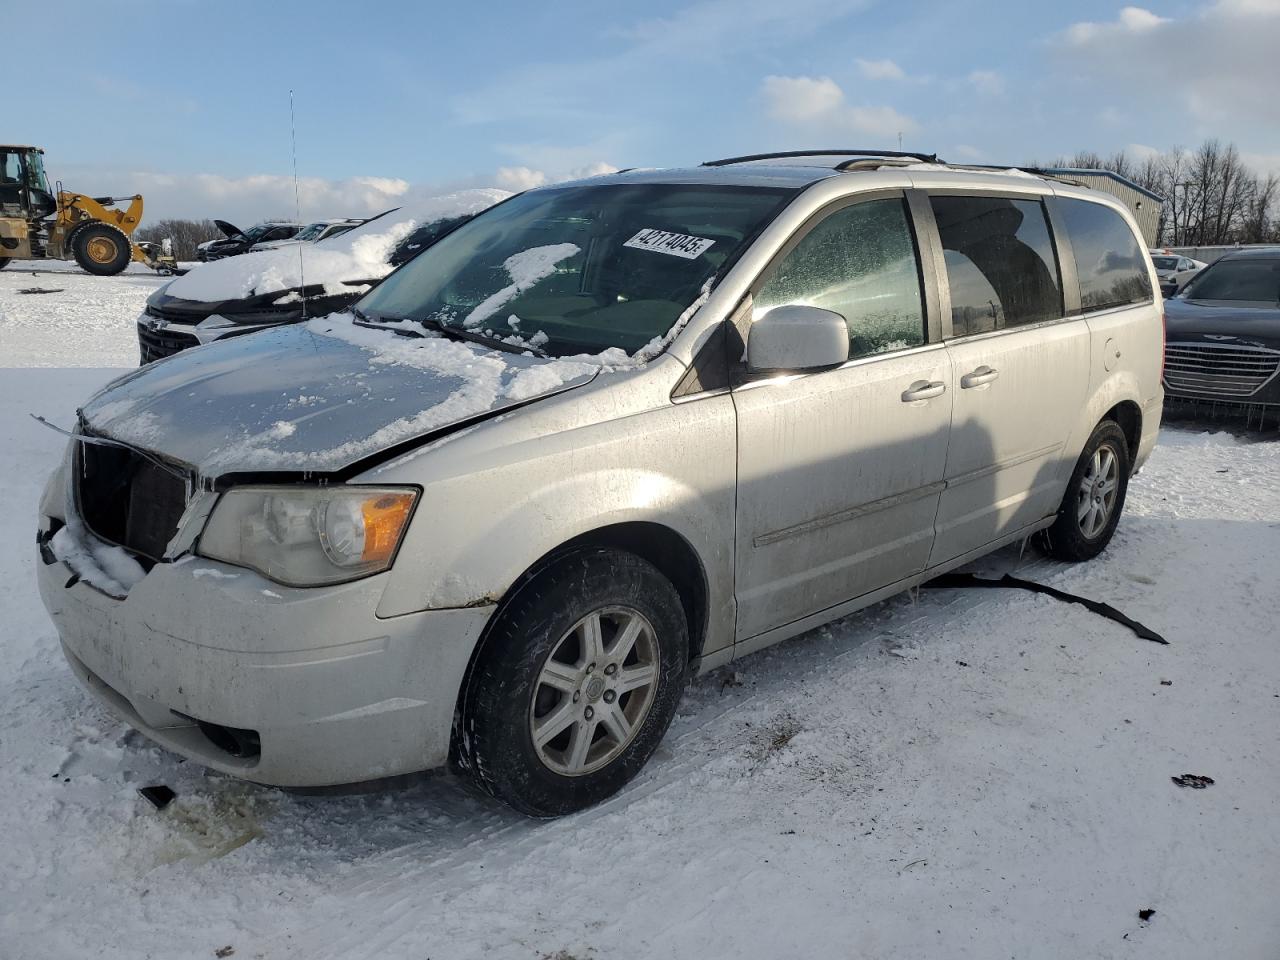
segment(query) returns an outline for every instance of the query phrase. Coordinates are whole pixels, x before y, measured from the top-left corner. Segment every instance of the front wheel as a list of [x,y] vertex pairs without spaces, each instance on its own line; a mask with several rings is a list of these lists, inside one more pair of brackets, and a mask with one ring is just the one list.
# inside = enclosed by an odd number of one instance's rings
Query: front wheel
[[1111,540],[1123,509],[1130,472],[1130,459],[1127,439],[1117,423],[1106,419],[1095,428],[1074,469],[1055,522],[1043,533],[1042,542],[1047,552],[1056,559],[1073,562],[1091,559],[1103,551]]
[[88,273],[99,276],[111,276],[121,273],[128,265],[132,257],[131,243],[124,232],[106,223],[92,223],[78,228],[71,238],[72,253],[78,265]]
[[494,621],[464,694],[456,743],[459,763],[486,792],[533,817],[555,817],[586,808],[614,794],[639,772],[659,744],[674,715],[685,683],[689,650],[688,629],[680,599],[671,582],[645,560],[624,551],[592,548],[571,553],[525,584]]

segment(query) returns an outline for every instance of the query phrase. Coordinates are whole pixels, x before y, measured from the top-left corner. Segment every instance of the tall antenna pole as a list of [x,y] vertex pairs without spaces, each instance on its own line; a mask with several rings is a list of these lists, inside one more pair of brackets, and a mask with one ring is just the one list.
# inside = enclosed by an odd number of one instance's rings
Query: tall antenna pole
[[[295,195],[295,206],[296,220],[301,224],[300,201],[297,170],[296,129],[294,107],[294,92],[291,88],[289,92],[290,108],[292,155],[293,176]],[[305,321],[307,317],[307,308],[305,286],[303,243],[297,243],[299,260],[300,282],[300,295],[302,302],[302,316]]]

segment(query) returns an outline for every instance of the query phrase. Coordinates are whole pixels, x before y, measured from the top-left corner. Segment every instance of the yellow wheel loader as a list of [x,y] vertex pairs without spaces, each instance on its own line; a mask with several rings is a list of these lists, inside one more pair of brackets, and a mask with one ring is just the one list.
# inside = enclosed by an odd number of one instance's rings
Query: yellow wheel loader
[[51,191],[42,163],[43,149],[19,145],[0,145],[0,269],[12,260],[73,259],[88,273],[105,277],[122,272],[131,261],[138,261],[163,273],[173,272],[176,265],[173,255],[163,250],[155,255],[130,239],[141,220],[144,199],[139,195],[120,199],[131,201],[126,209],[115,208],[117,197],[91,197],[61,190]]

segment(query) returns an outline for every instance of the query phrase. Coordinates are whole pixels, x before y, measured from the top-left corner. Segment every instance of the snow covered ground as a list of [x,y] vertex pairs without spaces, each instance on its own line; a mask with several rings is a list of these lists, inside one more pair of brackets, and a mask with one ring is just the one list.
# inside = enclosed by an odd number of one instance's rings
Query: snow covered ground
[[[1280,539],[1280,440],[1192,428],[1169,429],[1135,484],[1117,538],[1101,559],[1075,568],[1007,550],[983,563],[1113,604],[1171,640],[1161,647],[1079,607],[1016,591],[931,590],[895,599],[697,681],[658,755],[636,782],[603,806],[560,822],[531,823],[470,794],[448,775],[423,775],[385,793],[304,795],[244,784],[179,761],[110,718],[71,678],[35,592],[33,529],[38,492],[63,442],[26,415],[30,411],[67,425],[75,405],[119,365],[134,363],[133,320],[155,278],[26,277],[10,269],[0,275],[0,366],[57,366],[64,370],[0,369],[0,850],[0,958],[204,958],[227,955],[249,958],[800,958],[1268,958],[1280,954],[1280,648],[1275,627]],[[138,786],[169,784],[178,799],[159,812],[136,794]],[[1205,790],[1176,787],[1169,778],[1191,772],[1215,779]],[[65,295],[17,295],[30,282],[66,288]]]
[[172,278],[160,275],[141,264],[131,263],[123,274],[105,279],[86,274],[72,261],[14,261],[0,271],[0,367],[134,366],[139,361],[135,322],[151,292]]

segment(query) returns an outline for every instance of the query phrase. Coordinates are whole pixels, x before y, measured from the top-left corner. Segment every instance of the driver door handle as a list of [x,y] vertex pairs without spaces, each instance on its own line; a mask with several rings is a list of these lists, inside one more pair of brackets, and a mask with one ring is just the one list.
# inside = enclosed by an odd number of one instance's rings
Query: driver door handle
[[960,381],[962,389],[969,389],[986,385],[996,380],[999,375],[999,371],[984,364],[975,370],[963,376]]
[[942,395],[946,388],[943,382],[919,380],[912,383],[901,395],[902,402],[909,403],[931,399]]

